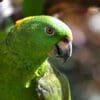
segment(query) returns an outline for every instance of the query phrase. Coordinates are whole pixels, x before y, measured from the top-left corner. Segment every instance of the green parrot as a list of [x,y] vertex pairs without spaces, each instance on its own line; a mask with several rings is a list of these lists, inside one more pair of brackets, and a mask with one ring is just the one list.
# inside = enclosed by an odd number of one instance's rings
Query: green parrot
[[57,65],[56,67],[51,64],[48,59],[50,57],[55,57],[62,58],[64,62],[71,56],[72,50],[72,43],[73,37],[71,31],[68,26],[58,19],[55,18],[50,16],[40,15],[38,16],[33,16],[27,17],[17,21],[15,25],[13,26],[3,42],[0,43],[0,100],[71,100],[71,97],[69,83],[67,77],[57,69]]

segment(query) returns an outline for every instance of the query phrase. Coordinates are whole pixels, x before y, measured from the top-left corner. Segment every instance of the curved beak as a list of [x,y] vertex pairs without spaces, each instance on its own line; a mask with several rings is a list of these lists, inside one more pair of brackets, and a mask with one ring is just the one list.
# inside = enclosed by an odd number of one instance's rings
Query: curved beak
[[63,58],[64,59],[64,63],[72,54],[72,42],[70,41],[65,37],[63,38],[62,38],[60,42],[55,45],[55,48],[54,53],[59,57]]

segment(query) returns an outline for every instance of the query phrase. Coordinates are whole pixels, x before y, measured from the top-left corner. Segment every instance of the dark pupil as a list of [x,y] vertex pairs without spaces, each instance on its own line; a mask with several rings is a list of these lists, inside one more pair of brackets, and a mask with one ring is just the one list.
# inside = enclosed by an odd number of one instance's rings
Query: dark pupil
[[51,28],[47,28],[47,33],[52,34],[53,30]]

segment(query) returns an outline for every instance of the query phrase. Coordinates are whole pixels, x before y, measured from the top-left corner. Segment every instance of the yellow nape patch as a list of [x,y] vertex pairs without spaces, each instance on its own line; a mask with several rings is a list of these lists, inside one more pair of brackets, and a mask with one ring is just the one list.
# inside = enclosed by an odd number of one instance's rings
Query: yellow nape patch
[[16,22],[16,26],[20,26],[22,23],[23,22],[34,18],[35,17],[31,16],[29,17],[28,17],[21,19],[17,21]]

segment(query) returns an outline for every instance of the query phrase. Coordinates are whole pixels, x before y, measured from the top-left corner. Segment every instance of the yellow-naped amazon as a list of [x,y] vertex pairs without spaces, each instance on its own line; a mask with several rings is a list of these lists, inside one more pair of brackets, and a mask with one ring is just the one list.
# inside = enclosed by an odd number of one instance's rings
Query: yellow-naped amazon
[[71,31],[68,26],[58,19],[55,18],[50,16],[38,15],[40,16],[31,16],[17,21],[15,25],[11,28],[10,32],[7,35],[5,40],[1,43],[0,44],[0,100],[71,100],[70,90],[69,85],[69,83],[66,76],[64,75],[59,71],[58,71],[56,67],[52,66],[48,60],[49,56],[54,56],[63,58],[65,62],[71,55],[72,51],[72,39],[73,39]]

